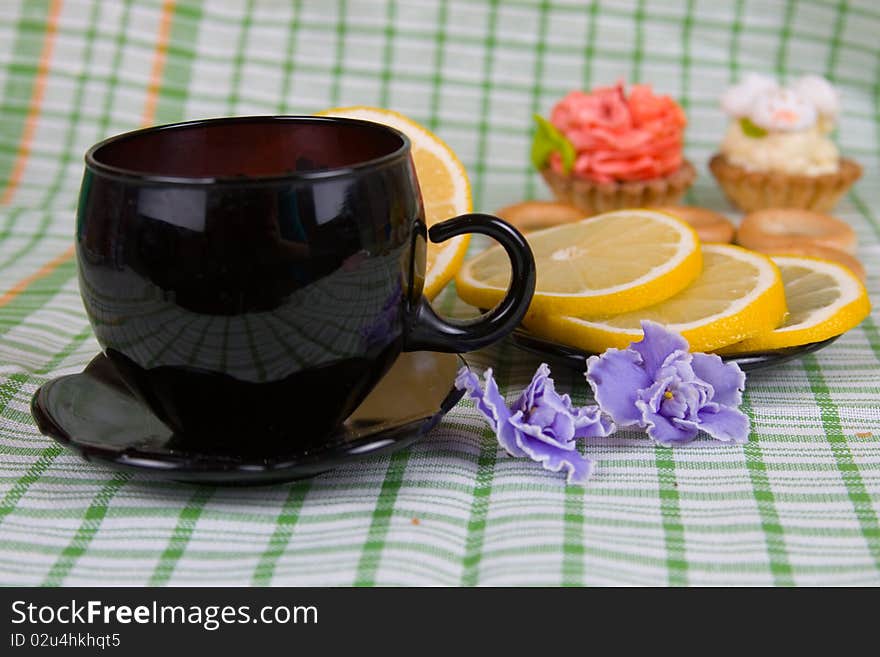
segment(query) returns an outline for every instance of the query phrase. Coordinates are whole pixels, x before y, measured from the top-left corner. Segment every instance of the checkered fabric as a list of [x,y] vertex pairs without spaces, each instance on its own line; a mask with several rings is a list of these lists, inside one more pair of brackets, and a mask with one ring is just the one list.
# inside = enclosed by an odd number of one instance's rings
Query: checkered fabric
[[[876,2],[647,0],[539,2],[531,0],[210,0],[3,0],[0,10],[0,580],[7,585],[169,584],[174,585],[649,585],[880,584],[880,313],[823,351],[749,377],[745,406],[754,423],[748,445],[728,447],[701,441],[674,450],[657,448],[639,433],[623,432],[585,447],[601,466],[587,488],[567,487],[561,478],[501,451],[469,401],[462,401],[431,434],[406,451],[363,461],[301,483],[252,489],[188,486],[91,465],[39,434],[29,413],[30,396],[47,379],[81,369],[99,349],[82,308],[70,247],[84,150],[105,136],[148,124],[230,114],[308,113],[332,106],[363,104],[391,107],[415,118],[449,141],[470,171],[477,208],[490,211],[502,204],[549,194],[528,163],[532,112],[546,112],[566,91],[624,79],[645,82],[680,99],[689,117],[686,152],[701,173],[688,201],[730,212],[705,165],[726,127],[717,102],[720,92],[745,71],[764,71],[785,78],[809,72],[824,74],[838,85],[844,98],[838,140],[843,152],[864,164],[866,174],[837,210],[857,231],[875,305],[880,305],[880,52],[880,10]],[[504,393],[513,400],[540,362],[506,342],[467,357],[476,370],[493,365]],[[580,372],[554,371],[559,386],[583,404],[588,393]],[[462,310],[450,289],[436,303],[447,314]]]

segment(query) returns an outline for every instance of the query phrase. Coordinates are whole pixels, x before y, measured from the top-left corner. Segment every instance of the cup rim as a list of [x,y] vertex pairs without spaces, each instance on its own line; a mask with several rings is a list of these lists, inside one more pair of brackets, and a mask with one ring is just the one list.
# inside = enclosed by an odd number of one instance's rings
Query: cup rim
[[[246,116],[206,118],[145,127],[111,136],[91,146],[86,152],[84,157],[86,168],[102,176],[147,184],[194,186],[216,185],[249,187],[258,185],[317,181],[350,176],[367,169],[383,167],[407,156],[411,149],[411,140],[401,131],[387,125],[366,120],[344,117],[301,115],[252,115]],[[249,122],[341,123],[358,125],[392,133],[401,140],[401,146],[387,154],[350,165],[314,171],[286,172],[273,175],[263,175],[244,178],[240,176],[217,176],[197,177],[173,176],[144,172],[99,161],[95,156],[100,149],[109,145],[155,132],[198,126]]]

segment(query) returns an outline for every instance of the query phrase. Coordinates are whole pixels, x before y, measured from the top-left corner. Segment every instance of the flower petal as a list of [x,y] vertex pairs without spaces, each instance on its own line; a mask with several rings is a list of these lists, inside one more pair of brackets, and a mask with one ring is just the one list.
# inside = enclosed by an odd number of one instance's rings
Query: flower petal
[[702,409],[699,414],[700,421],[699,425],[702,430],[717,440],[728,443],[741,444],[747,442],[750,434],[750,422],[748,416],[735,408],[713,404]]
[[475,403],[476,409],[482,413],[495,433],[499,444],[512,456],[520,457],[525,455],[517,444],[514,427],[509,422],[511,416],[503,398],[498,390],[491,367],[484,372],[485,386],[485,391],[480,385],[478,377],[466,367],[462,367],[457,374],[455,385],[457,389],[467,391],[470,397]]
[[652,379],[656,376],[657,372],[667,359],[669,355],[677,351],[687,353],[689,348],[687,341],[679,334],[669,331],[663,325],[647,320],[642,320],[641,325],[644,335],[642,340],[631,344],[629,348],[640,355],[647,375]]
[[665,398],[665,392],[679,383],[676,377],[674,375],[663,378],[660,378],[649,387],[640,391],[637,398],[644,401],[651,412],[658,413]]
[[564,469],[567,473],[567,483],[572,484],[584,485],[591,475],[594,468],[594,460],[582,455],[576,450],[563,450],[539,441],[523,441],[520,446],[530,458],[540,463],[547,471],[558,472]]
[[571,413],[557,413],[552,423],[545,430],[552,431],[553,435],[561,442],[568,442],[574,440],[575,424],[575,420]]
[[686,417],[689,409],[687,403],[681,399],[681,394],[668,399],[664,398],[661,402],[658,412],[666,417],[670,418],[674,417],[682,419]]
[[692,360],[693,356],[688,352],[680,350],[675,350],[667,356],[655,374],[655,378],[659,378],[667,376],[676,376],[685,381],[693,381],[697,378],[692,367]]
[[509,423],[514,429],[523,434],[523,437],[517,437],[517,446],[532,441],[538,441],[562,450],[571,450],[575,449],[575,442],[571,439],[563,439],[559,437],[545,427],[529,423],[521,412],[519,411],[510,417]]
[[695,353],[693,357],[692,365],[695,375],[713,387],[714,393],[712,401],[728,406],[739,406],[742,402],[742,392],[745,387],[746,375],[735,362],[724,363],[719,356],[712,354]]
[[512,406],[513,410],[520,410],[526,412],[535,405],[535,401],[536,397],[542,395],[548,382],[552,388],[552,379],[550,379],[550,369],[546,363],[542,363],[537,369],[530,383],[523,391],[520,396]]
[[546,427],[552,425],[557,416],[561,414],[549,406],[543,405],[543,400],[538,400],[537,405],[522,412],[527,417],[528,422],[537,426]]
[[673,422],[658,413],[654,413],[646,402],[640,400],[635,403],[642,414],[642,421],[649,437],[662,446],[667,447],[692,441],[698,433],[697,429],[689,423]]
[[592,389],[600,408],[619,426],[627,426],[641,423],[641,414],[635,406],[638,391],[651,386],[652,380],[641,366],[639,355],[632,351],[610,348],[600,356],[593,356],[588,359],[586,377]]
[[578,408],[574,417],[575,423],[574,438],[581,438],[605,437],[611,434],[616,430],[616,426],[601,411],[599,407],[595,405]]

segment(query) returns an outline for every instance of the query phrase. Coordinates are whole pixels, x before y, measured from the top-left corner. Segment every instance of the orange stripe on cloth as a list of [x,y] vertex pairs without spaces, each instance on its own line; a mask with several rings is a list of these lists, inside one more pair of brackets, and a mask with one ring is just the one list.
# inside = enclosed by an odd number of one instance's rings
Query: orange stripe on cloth
[[165,66],[173,16],[175,8],[175,0],[164,0],[162,5],[160,21],[154,53],[152,66],[141,124],[143,126],[151,125],[154,120],[158,102],[158,98]]
[[34,282],[49,275],[73,257],[75,252],[75,247],[72,245],[63,252],[42,266],[39,270],[19,281],[11,288],[0,296],[0,307],[7,305],[16,298],[23,292]]
[[43,45],[38,65],[37,74],[28,108],[24,129],[18,147],[12,171],[0,198],[0,205],[5,205],[10,203],[21,182],[30,153],[40,114],[56,38],[60,13],[62,8],[63,0],[52,0],[47,22]]

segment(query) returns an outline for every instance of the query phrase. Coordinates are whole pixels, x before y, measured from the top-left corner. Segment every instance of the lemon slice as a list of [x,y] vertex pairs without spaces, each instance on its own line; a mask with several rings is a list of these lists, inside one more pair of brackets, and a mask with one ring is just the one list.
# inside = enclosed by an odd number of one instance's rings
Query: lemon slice
[[710,351],[770,331],[781,324],[786,314],[786,303],[781,275],[775,264],[766,256],[731,245],[712,244],[702,246],[703,270],[692,284],[676,295],[653,306],[621,314],[586,317],[544,315],[527,318],[526,326],[532,333],[591,352],[599,353],[610,347],[623,348],[642,337],[640,322],[644,319],[653,320],[684,336],[694,351]]
[[[472,198],[470,186],[465,168],[451,149],[438,137],[414,121],[399,113],[386,109],[362,106],[329,109],[318,113],[319,116],[333,116],[365,120],[390,126],[405,134],[411,141],[413,158],[425,210],[426,222],[429,227],[435,223],[472,211]],[[470,235],[460,235],[439,244],[429,242],[427,246],[425,280],[423,294],[430,299],[437,295],[453,277],[461,265],[468,247]]]
[[[530,233],[527,238],[535,257],[537,272],[536,290],[530,309],[531,314],[554,315],[571,315],[625,312],[657,303],[680,291],[695,279],[700,272],[701,258],[698,236],[686,223],[670,215],[652,210],[631,209],[600,214],[585,220]],[[493,247],[466,263],[456,277],[457,293],[469,304],[482,308],[494,307],[504,296],[510,277],[510,268],[506,254],[500,247]]]
[[858,325],[870,313],[870,302],[864,286],[847,268],[832,262],[809,257],[789,256],[773,256],[772,260],[777,264],[782,276],[789,313],[784,323],[777,328],[725,348],[720,352],[726,354],[753,353],[818,342],[841,334]]

